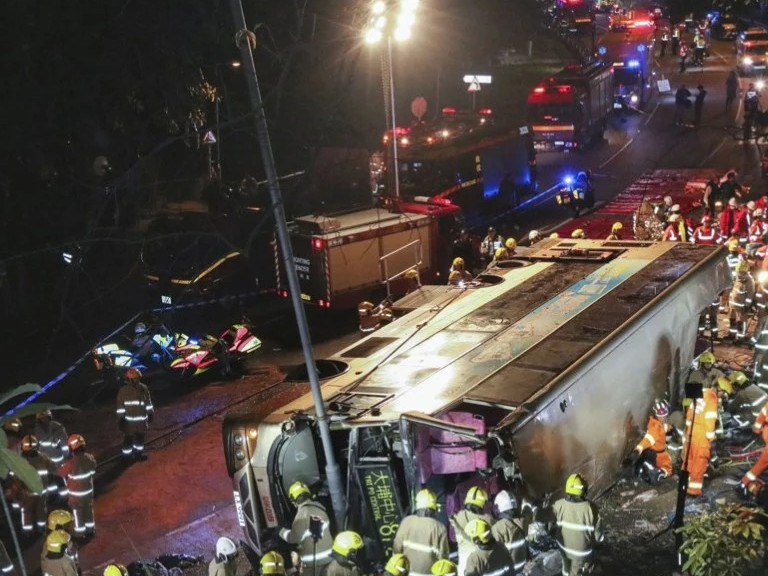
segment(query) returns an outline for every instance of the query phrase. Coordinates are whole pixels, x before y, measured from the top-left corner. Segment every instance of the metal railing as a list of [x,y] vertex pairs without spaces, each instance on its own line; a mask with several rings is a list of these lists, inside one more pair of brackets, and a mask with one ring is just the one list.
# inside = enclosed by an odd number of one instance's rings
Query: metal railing
[[[380,271],[382,275],[381,283],[386,285],[387,293],[387,297],[391,297],[390,282],[401,277],[411,270],[416,270],[418,274],[419,266],[423,263],[422,250],[422,244],[421,239],[417,239],[380,257],[379,260]],[[414,263],[401,270],[397,271],[391,276],[389,274],[389,259],[396,255],[409,250],[413,250]]]

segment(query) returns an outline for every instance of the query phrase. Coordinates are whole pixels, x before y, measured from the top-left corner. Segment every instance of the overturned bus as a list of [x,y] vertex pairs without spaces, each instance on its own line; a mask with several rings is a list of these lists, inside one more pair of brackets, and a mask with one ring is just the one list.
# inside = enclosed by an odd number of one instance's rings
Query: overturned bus
[[[428,486],[438,495],[443,513],[450,515],[461,506],[465,492],[472,485],[486,486],[491,495],[506,487],[533,498],[558,492],[571,472],[584,474],[595,494],[610,487],[619,475],[622,461],[642,435],[654,399],[664,397],[677,402],[693,355],[699,315],[730,281],[722,247],[663,242],[610,241],[549,239],[536,245],[526,257],[500,263],[466,286],[427,286],[395,303],[398,319],[328,359],[341,371],[323,382],[322,393],[330,414],[332,441],[347,480],[347,527],[377,538],[374,554],[389,553],[396,529],[417,490]],[[293,518],[286,491],[298,479],[322,491],[324,463],[309,388],[302,386],[281,408],[262,414],[228,415],[223,425],[228,470],[234,481],[235,501],[248,544],[259,553],[265,544],[264,536]]]

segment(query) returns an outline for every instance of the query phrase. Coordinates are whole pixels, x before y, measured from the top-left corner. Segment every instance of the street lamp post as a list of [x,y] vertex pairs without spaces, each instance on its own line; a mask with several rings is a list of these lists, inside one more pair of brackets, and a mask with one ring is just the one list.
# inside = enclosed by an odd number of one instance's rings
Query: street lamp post
[[364,33],[365,42],[371,44],[379,43],[385,36],[387,41],[387,65],[389,76],[389,99],[391,111],[392,149],[392,168],[394,176],[394,198],[400,198],[398,163],[398,141],[396,127],[395,95],[392,50],[392,40],[400,41],[407,40],[411,34],[411,29],[415,20],[415,12],[420,0],[374,0],[371,4],[368,25]]
[[[216,164],[217,178],[219,182],[223,181],[222,175],[221,154],[221,148],[222,138],[220,128],[220,111],[221,97],[217,92],[215,102],[215,117],[216,155]],[[241,66],[241,62],[236,60],[226,63],[215,63],[215,75],[219,80],[226,98],[226,84],[223,77],[219,71],[220,67],[227,67],[231,69],[236,69]]]

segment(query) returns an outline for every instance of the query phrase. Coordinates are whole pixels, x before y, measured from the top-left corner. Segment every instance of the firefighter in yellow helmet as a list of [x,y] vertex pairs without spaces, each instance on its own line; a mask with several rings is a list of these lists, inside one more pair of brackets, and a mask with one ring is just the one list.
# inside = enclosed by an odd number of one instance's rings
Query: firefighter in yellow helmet
[[490,264],[489,263],[489,268],[494,266],[498,263],[509,259],[509,253],[507,249],[502,246],[495,251],[494,257]]
[[62,530],[55,530],[46,537],[45,544],[45,552],[41,562],[41,572],[47,576],[78,576],[78,570],[75,561],[67,552],[71,542],[71,536],[66,532]]
[[149,389],[140,381],[143,374],[136,368],[129,368],[125,375],[125,382],[118,391],[116,411],[118,421],[118,425],[124,436],[122,448],[122,456],[127,459],[145,460],[145,437],[148,426],[154,416],[154,409]]
[[473,276],[466,268],[464,259],[460,257],[456,257],[452,262],[452,266],[449,272],[449,278],[455,272],[459,273],[458,281],[468,282],[472,280]]
[[475,547],[466,530],[467,525],[473,520],[478,519],[482,519],[490,525],[492,525],[494,521],[491,515],[484,511],[488,501],[488,494],[484,489],[478,486],[471,486],[467,492],[464,501],[464,507],[453,515],[449,520],[455,532],[458,550],[458,566],[459,574],[463,576],[466,563],[470,553]]
[[[736,423],[738,428],[743,429],[748,429],[752,427],[761,409],[768,401],[768,393],[755,383],[752,383],[745,373],[737,370],[729,375],[734,391],[727,403],[725,408],[728,413],[730,413]],[[758,372],[757,365],[754,372]]]
[[60,491],[60,495],[66,497],[74,517],[74,530],[76,536],[81,537],[95,533],[95,520],[93,510],[94,489],[93,480],[96,469],[96,459],[89,453],[85,451],[86,443],[84,437],[78,434],[72,434],[68,439],[68,445],[72,456],[59,469],[58,474],[64,481],[65,485]]
[[584,239],[588,238],[584,230],[580,228],[576,228],[578,229],[573,230],[571,234],[571,238],[576,239]]
[[448,280],[448,286],[459,286],[463,284],[462,277],[462,273],[458,271],[454,270],[449,273]]
[[[47,529],[46,536],[56,530],[62,530],[68,533],[72,536],[73,532],[73,516],[69,511],[62,509],[57,509],[50,512],[47,519]],[[79,555],[76,543],[70,542],[67,552],[74,560],[79,569]],[[40,557],[45,557],[46,551],[44,546]]]
[[617,241],[623,239],[623,224],[620,222],[616,222],[612,225],[611,232],[607,237],[606,240],[611,241]]
[[595,544],[602,541],[603,537],[599,511],[595,504],[587,499],[587,484],[580,474],[571,474],[567,479],[565,487],[566,496],[556,501],[552,506],[552,510],[556,523],[557,539],[563,563],[562,574],[570,576],[577,576],[590,572],[593,564],[593,554]]
[[746,337],[747,323],[755,296],[755,283],[749,271],[750,267],[749,263],[745,261],[741,261],[736,266],[736,276],[729,297],[729,336],[737,342],[743,342]]
[[296,513],[290,528],[281,528],[280,537],[294,547],[296,551],[293,564],[306,574],[319,574],[321,569],[329,563],[333,541],[328,513],[322,504],[313,499],[309,487],[301,481],[295,481],[289,488],[288,495],[290,500],[296,508]]
[[554,232],[549,235],[550,240],[551,239],[559,239],[560,237],[559,233],[555,232]]
[[455,563],[450,560],[446,559],[441,559],[434,563],[431,567],[430,572],[432,576],[458,576],[458,569]]
[[406,295],[416,291],[420,289],[421,287],[420,279],[418,270],[412,269],[406,272],[404,276],[406,281]]
[[215,556],[209,564],[208,572],[209,576],[235,576],[236,572],[236,559],[238,555],[238,550],[234,541],[227,537],[223,536],[218,538],[215,547]]
[[505,247],[507,251],[509,258],[515,255],[517,248],[517,241],[513,238],[508,238],[505,242]]
[[129,576],[129,572],[125,566],[121,564],[114,563],[108,565],[103,572],[103,576]]
[[390,576],[409,576],[410,572],[410,563],[408,557],[401,553],[397,553],[392,555],[385,565],[384,574]]
[[688,383],[700,383],[704,388],[711,387],[715,387],[717,383],[717,379],[726,375],[716,366],[717,360],[715,356],[712,352],[707,351],[701,354],[698,361],[698,368],[694,370],[689,374]]
[[392,549],[396,553],[402,553],[406,555],[410,563],[410,571],[414,576],[418,575],[427,576],[433,564],[439,559],[448,557],[449,551],[449,544],[447,527],[436,518],[438,506],[436,494],[428,489],[422,489],[416,495],[414,503],[414,513],[403,518],[395,535]]
[[467,525],[465,530],[475,547],[469,554],[463,576],[511,576],[516,573],[511,556],[503,544],[495,540],[492,533],[491,525],[482,519],[474,519]]
[[283,576],[286,574],[283,556],[275,551],[269,551],[263,555],[260,561],[260,572],[262,576]]
[[336,536],[333,543],[331,557],[331,563],[326,566],[323,576],[362,576],[365,557],[364,543],[362,537],[357,533],[353,531],[343,531]]

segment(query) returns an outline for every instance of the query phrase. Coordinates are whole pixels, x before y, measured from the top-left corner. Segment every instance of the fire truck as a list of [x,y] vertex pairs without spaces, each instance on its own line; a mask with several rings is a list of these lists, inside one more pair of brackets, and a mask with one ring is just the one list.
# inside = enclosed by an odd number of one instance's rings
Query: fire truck
[[[369,558],[387,559],[400,520],[412,507],[417,490],[426,486],[438,494],[441,509],[449,516],[461,508],[466,491],[473,485],[484,486],[492,496],[502,489],[514,490],[521,499],[561,493],[567,475],[577,472],[585,477],[594,496],[611,486],[622,473],[622,462],[642,436],[654,400],[668,396],[672,402],[681,402],[688,369],[693,359],[699,315],[730,282],[724,248],[686,243],[547,239],[535,245],[525,256],[503,262],[464,286],[425,286],[394,303],[396,320],[327,359],[339,369],[321,384],[321,395],[329,415],[330,441],[346,481],[346,527],[372,538]],[[252,413],[227,415],[222,428],[228,471],[233,480],[236,509],[248,546],[260,554],[272,544],[268,536],[291,522],[294,513],[287,496],[289,485],[300,479],[324,497],[324,460],[313,399],[305,384],[283,384],[277,405],[259,407]]]
[[533,131],[534,146],[538,150],[566,150],[583,148],[596,138],[602,138],[613,104],[614,86],[612,64],[601,59],[586,65],[574,64],[570,65],[538,85],[529,93],[527,101],[529,122]]
[[595,13],[596,7],[595,3],[587,0],[557,0],[556,5],[559,10],[563,26],[567,27],[570,32],[581,32],[587,30],[591,30],[595,22]]
[[633,21],[621,30],[608,30],[601,38],[597,49],[600,57],[613,64],[614,74],[614,108],[623,110],[627,107],[640,108],[647,103],[651,95],[654,60],[654,25],[652,20],[648,18]]

